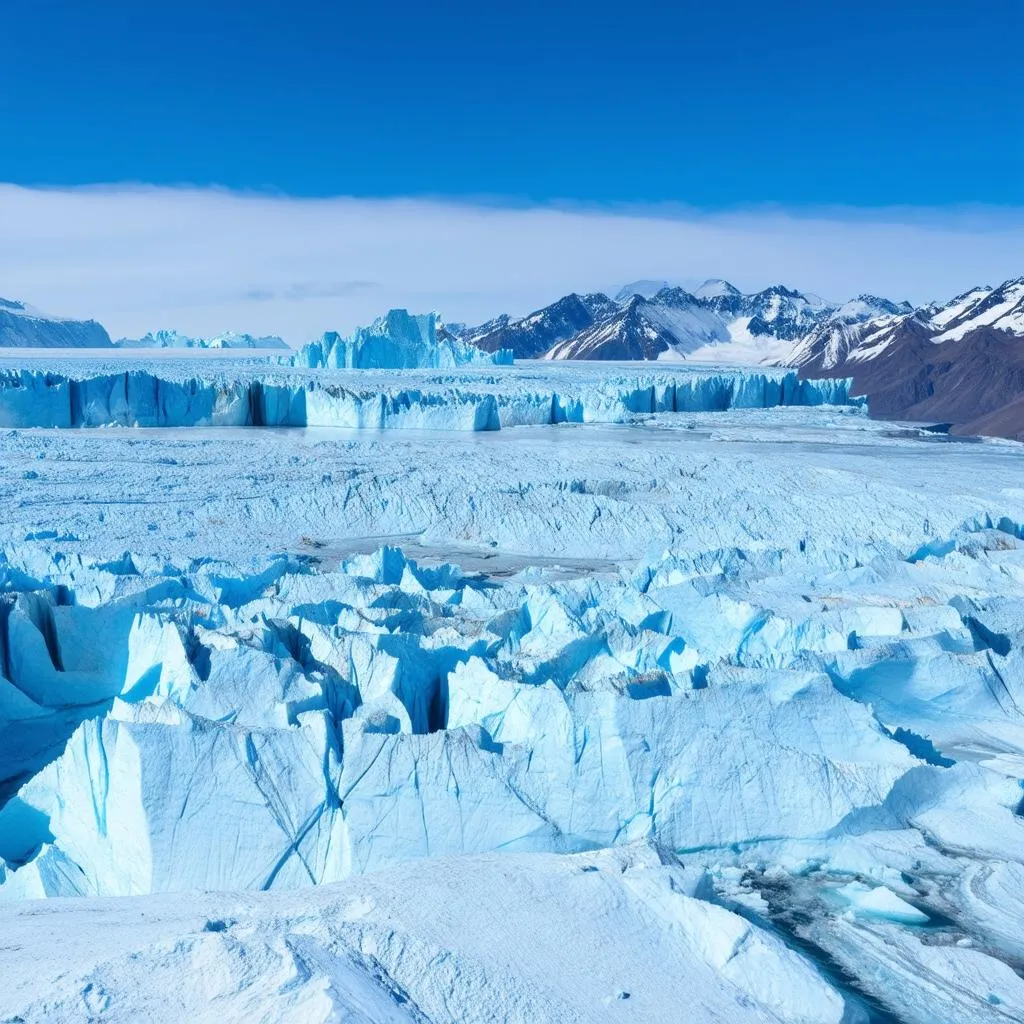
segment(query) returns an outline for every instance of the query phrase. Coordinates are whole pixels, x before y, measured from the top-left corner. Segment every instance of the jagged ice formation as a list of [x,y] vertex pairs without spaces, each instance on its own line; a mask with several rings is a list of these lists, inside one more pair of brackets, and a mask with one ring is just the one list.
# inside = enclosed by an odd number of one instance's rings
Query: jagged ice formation
[[291,360],[293,365],[310,368],[351,369],[374,369],[451,368],[468,365],[512,365],[513,357],[511,350],[501,349],[486,353],[450,334],[440,322],[436,313],[411,315],[404,309],[393,309],[367,327],[358,328],[351,336],[344,337],[335,332],[326,332],[321,339],[305,346]]
[[[14,429],[0,435],[2,586],[0,710],[0,925],[8,936],[0,1016],[177,1020],[215,1001],[223,1014],[280,1020],[491,1021],[672,1019],[682,991],[694,1021],[1009,1021],[1024,1013],[1021,780],[1024,770],[1024,496],[1020,445],[963,442],[870,420],[858,405],[763,404],[767,388],[784,397],[787,376],[518,367],[492,382],[485,371],[403,378],[402,391],[441,396],[445,430],[386,434],[332,430],[173,429],[93,431]],[[451,395],[471,391],[492,398],[503,430],[467,433],[450,417]],[[282,371],[280,387],[327,388],[344,379]],[[84,896],[42,916],[25,897]],[[61,972],[40,964],[63,931]],[[103,944],[85,942],[84,920],[102,922]],[[551,427],[553,398],[576,414]],[[382,401],[381,381],[362,375],[364,393]],[[101,423],[116,405],[89,402]]]

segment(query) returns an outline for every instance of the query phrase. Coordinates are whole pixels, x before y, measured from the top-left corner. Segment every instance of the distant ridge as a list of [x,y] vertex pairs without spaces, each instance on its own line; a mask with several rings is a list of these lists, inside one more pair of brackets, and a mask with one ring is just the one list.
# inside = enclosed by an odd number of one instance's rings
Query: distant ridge
[[0,298],[0,347],[53,348],[112,348],[112,343],[105,329],[94,320],[78,320],[50,315],[20,301]]

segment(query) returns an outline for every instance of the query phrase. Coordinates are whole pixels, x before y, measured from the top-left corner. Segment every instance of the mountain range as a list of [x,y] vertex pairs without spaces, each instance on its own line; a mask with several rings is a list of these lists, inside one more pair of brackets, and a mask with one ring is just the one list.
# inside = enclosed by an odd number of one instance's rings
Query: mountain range
[[760,363],[786,363],[797,345],[816,327],[834,318],[843,323],[911,312],[911,305],[866,295],[841,305],[779,285],[746,295],[725,280],[711,279],[692,292],[660,282],[642,281],[621,290],[614,300],[603,294],[569,295],[518,320],[504,315],[479,326],[461,329],[463,339],[488,351],[510,347],[517,358],[609,360],[686,360],[699,362]]
[[808,334],[794,350],[789,360],[804,377],[853,377],[855,393],[868,395],[872,415],[882,418],[949,423],[952,433],[1002,436],[1024,440],[1024,278],[1016,278],[995,287],[974,288],[943,304],[932,304],[910,312],[844,324],[834,320],[823,322]]
[[866,293],[840,304],[778,285],[748,295],[722,279],[711,279],[692,291],[658,282],[641,281],[620,291],[614,300],[603,294],[569,295],[520,319],[502,316],[474,328],[459,328],[461,338],[486,350],[511,348],[517,358],[600,360],[683,360],[702,363],[796,366],[803,377],[853,377],[855,393],[867,395],[872,415],[883,418],[947,423],[952,433],[981,433],[1024,439],[1024,277],[998,285],[975,287],[945,302],[917,307]]

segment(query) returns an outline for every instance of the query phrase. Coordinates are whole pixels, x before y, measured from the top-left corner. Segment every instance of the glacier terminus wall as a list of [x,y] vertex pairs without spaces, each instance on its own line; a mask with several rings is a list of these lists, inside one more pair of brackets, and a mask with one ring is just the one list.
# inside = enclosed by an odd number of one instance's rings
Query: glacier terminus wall
[[196,375],[195,364],[169,362],[157,368],[129,369],[83,364],[76,373],[0,366],[0,427],[25,428],[233,426],[300,427],[315,426],[375,429],[419,428],[480,431],[520,425],[615,422],[650,413],[724,411],[729,409],[858,404],[845,380],[800,380],[795,372],[681,369],[600,373],[586,367],[508,368],[497,373],[478,369],[447,372],[302,371],[281,367],[212,367],[209,375]]

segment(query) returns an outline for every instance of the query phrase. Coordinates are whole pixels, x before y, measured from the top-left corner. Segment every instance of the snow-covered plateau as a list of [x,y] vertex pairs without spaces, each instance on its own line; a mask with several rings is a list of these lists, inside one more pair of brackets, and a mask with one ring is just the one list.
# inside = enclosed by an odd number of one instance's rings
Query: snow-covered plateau
[[870,418],[842,381],[805,381],[788,372],[555,363],[426,371],[307,370],[256,363],[76,361],[73,371],[39,360],[0,366],[0,581],[0,1021],[516,1022],[791,1022],[949,1024],[1024,1020],[1024,445],[959,438]]

